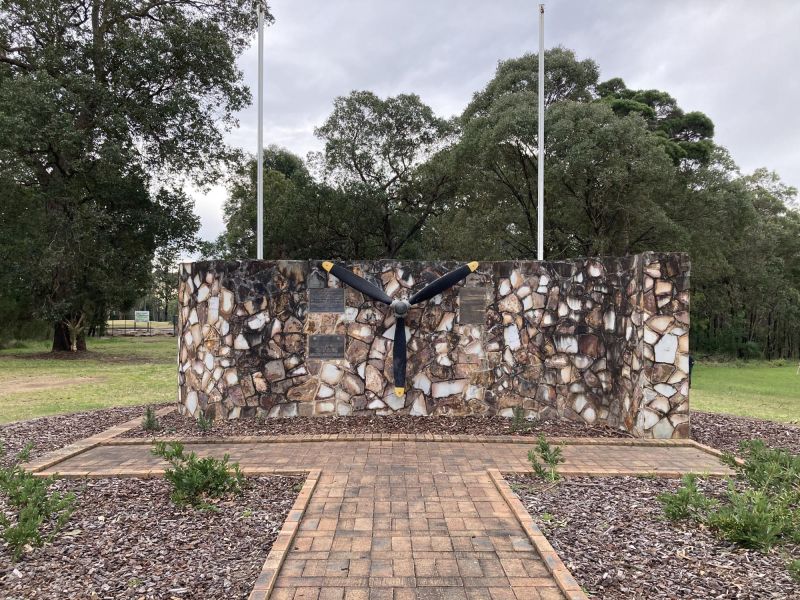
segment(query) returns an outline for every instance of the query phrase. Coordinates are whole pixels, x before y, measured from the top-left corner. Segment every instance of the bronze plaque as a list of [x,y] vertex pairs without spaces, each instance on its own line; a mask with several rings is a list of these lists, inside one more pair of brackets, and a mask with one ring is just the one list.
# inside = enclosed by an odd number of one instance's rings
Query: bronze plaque
[[310,288],[308,291],[309,304],[308,302],[308,312],[313,313],[343,313],[345,310],[345,297],[344,288]]
[[320,335],[308,335],[308,347],[307,358],[326,359],[341,359],[345,357],[345,335]]
[[459,290],[459,324],[484,325],[485,321],[488,302],[488,290],[485,288],[476,288],[464,287]]

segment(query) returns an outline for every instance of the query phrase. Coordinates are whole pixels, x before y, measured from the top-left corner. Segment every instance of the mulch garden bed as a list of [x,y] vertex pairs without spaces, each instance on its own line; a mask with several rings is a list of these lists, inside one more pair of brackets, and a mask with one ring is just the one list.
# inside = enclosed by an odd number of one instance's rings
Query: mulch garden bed
[[795,454],[800,454],[800,426],[753,418],[692,411],[691,424],[692,438],[701,443],[723,450],[736,453],[742,440],[761,439],[770,447],[783,448]]
[[145,406],[129,406],[45,417],[0,425],[0,439],[6,455],[0,456],[0,465],[7,466],[14,462],[16,456],[29,441],[35,444],[31,452],[31,459],[35,458],[79,440],[99,433],[113,426],[144,415]]
[[[713,599],[800,599],[800,582],[792,578],[785,566],[789,558],[777,549],[768,554],[744,549],[716,538],[712,532],[693,523],[667,521],[657,497],[660,493],[677,491],[680,480],[624,477],[595,478],[571,477],[555,485],[545,484],[528,476],[506,476],[510,483],[568,568],[591,597],[612,600],[646,599],[650,600],[683,598],[696,600]],[[699,487],[710,495],[721,495],[726,485],[723,480],[709,479],[700,482]],[[796,558],[800,548],[793,548]]]
[[[604,426],[588,427],[580,423],[565,420],[537,421],[527,425],[523,430],[515,430],[510,419],[503,417],[466,416],[462,417],[414,417],[406,415],[327,417],[301,417],[274,419],[241,419],[230,421],[214,421],[212,430],[204,432],[199,429],[195,420],[175,412],[160,418],[161,428],[154,436],[195,436],[206,437],[280,435],[302,434],[306,435],[347,433],[354,434],[385,433],[468,435],[499,435],[532,436],[543,434],[547,437],[632,437],[627,433]],[[152,438],[155,434],[139,427],[125,433],[122,437]]]
[[[214,422],[211,431],[201,431],[194,419],[182,416],[177,411],[160,419],[161,429],[157,432],[148,432],[139,427],[126,432],[122,437],[145,438],[168,436],[216,437],[252,435],[333,434],[391,433],[491,435],[565,437],[595,437],[612,438],[633,437],[626,432],[604,426],[590,427],[577,422],[563,420],[535,421],[522,431],[514,428],[511,420],[503,417],[468,416],[464,417],[414,417],[403,415],[387,416],[301,417],[281,419],[246,419]],[[800,426],[749,418],[692,411],[692,438],[701,443],[723,450],[737,452],[741,441],[756,438],[763,439],[769,446],[785,448],[795,453],[800,453]]]
[[[0,596],[14,599],[115,598],[158,599],[202,598],[209,600],[247,598],[269,551],[300,489],[303,479],[299,477],[250,477],[243,495],[232,500],[215,501],[216,511],[177,507],[169,500],[169,485],[164,479],[107,479],[83,481],[61,480],[53,484],[57,489],[76,492],[77,507],[67,525],[50,544],[29,551],[14,565],[7,548],[0,548]],[[0,499],[0,510],[6,508]]]

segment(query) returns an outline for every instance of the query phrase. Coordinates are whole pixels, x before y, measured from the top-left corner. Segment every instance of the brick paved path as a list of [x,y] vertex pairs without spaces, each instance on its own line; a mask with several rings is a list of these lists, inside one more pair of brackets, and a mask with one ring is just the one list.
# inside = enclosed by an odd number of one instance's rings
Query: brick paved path
[[[530,600],[583,596],[554,553],[541,551],[546,541],[532,545],[536,538],[524,524],[523,510],[503,495],[488,471],[529,472],[527,453],[532,443],[415,440],[307,441],[264,441],[224,440],[186,445],[200,455],[227,453],[249,472],[322,470],[319,479],[276,577],[270,598],[277,600]],[[727,472],[715,456],[694,445],[659,443],[627,445],[625,441],[585,440],[579,444],[565,446],[562,474],[677,474],[689,471],[719,474]],[[111,439],[42,471],[70,476],[155,475],[163,471],[163,463],[149,453],[150,445],[139,441]],[[561,569],[561,590],[550,571]]]

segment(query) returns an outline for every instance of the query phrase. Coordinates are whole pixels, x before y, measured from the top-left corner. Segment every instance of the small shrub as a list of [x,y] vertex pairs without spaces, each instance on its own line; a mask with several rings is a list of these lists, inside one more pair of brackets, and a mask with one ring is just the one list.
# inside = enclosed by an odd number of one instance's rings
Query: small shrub
[[761,440],[749,440],[741,443],[740,448],[745,460],[743,464],[738,463],[731,454],[724,455],[723,462],[735,470],[739,478],[745,480],[749,486],[755,489],[764,491],[772,495],[787,495],[789,501],[800,502],[800,455],[794,455],[787,450],[770,448]]
[[229,464],[229,455],[225,454],[222,460],[210,456],[199,459],[193,451],[185,455],[183,444],[176,442],[170,443],[168,447],[164,442],[157,442],[152,450],[153,454],[166,460],[173,466],[165,471],[165,477],[172,485],[171,498],[176,505],[190,505],[208,509],[213,507],[206,501],[210,498],[219,498],[229,494],[237,495],[241,493],[244,482],[244,477],[240,470],[238,463]]
[[213,428],[213,420],[207,417],[204,413],[200,412],[197,418],[196,423],[198,429],[202,432],[210,432]]
[[787,564],[787,569],[792,577],[799,581],[800,581],[800,559],[793,559]]
[[[63,494],[49,489],[54,480],[54,477],[45,478],[37,477],[19,466],[20,459],[27,460],[32,445],[28,444],[17,457],[17,465],[0,468],[0,490],[6,497],[10,508],[15,509],[16,515],[10,519],[0,512],[0,536],[8,545],[14,561],[18,560],[26,546],[40,547],[44,542],[52,540],[67,522],[73,511],[75,500],[74,494]],[[0,456],[4,454],[0,447]],[[44,535],[45,529],[49,532]]]
[[551,446],[549,442],[545,439],[543,435],[538,436],[536,449],[528,451],[528,458],[536,475],[544,480],[555,482],[559,480],[560,476],[557,471],[557,466],[565,460],[562,455],[562,448],[559,446]]
[[666,493],[659,495],[658,499],[664,506],[665,515],[671,520],[681,520],[693,518],[700,520],[704,519],[709,510],[714,506],[714,502],[697,489],[697,475],[692,472],[683,476],[682,481],[682,486],[676,493]]
[[792,510],[788,504],[780,499],[771,496],[763,490],[748,489],[740,493],[735,491],[731,485],[727,497],[727,502],[714,511],[710,512],[706,520],[707,524],[714,529],[724,538],[745,548],[757,549],[765,552],[793,536],[795,524],[793,523]]
[[800,543],[800,457],[785,450],[768,448],[760,439],[741,443],[743,462],[739,462],[731,455],[726,455],[722,460],[736,471],[740,483],[738,487],[731,480],[723,501],[717,502],[707,498],[697,490],[695,476],[685,476],[682,488],[676,494],[664,494],[659,497],[669,518],[690,518],[705,524],[723,538],[744,547],[767,551],[775,546],[786,543]]
[[148,431],[154,432],[160,430],[161,426],[156,415],[155,409],[151,406],[148,406],[146,409],[145,415],[142,421],[142,426],[143,430]]
[[525,417],[525,410],[520,406],[512,407],[511,432],[522,432],[529,431],[533,426],[535,421],[529,420]]

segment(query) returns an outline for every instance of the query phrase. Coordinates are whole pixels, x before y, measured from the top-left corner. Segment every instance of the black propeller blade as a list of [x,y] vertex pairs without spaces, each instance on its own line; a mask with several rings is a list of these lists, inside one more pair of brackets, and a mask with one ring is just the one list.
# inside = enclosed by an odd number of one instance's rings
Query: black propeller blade
[[388,304],[392,304],[392,298],[383,291],[369,282],[346,269],[329,261],[321,263],[324,269],[339,279],[372,299]]
[[395,323],[395,331],[393,351],[393,375],[394,379],[395,393],[398,397],[402,397],[405,392],[405,384],[407,356],[405,324],[405,319],[402,317],[397,317]]
[[413,305],[433,297],[449,288],[462,279],[477,269],[479,263],[473,261],[446,274],[434,281],[411,297],[408,302]]
[[412,296],[409,300],[394,300],[384,291],[348,270],[329,261],[325,261],[321,264],[325,270],[352,287],[374,300],[388,304],[393,308],[395,316],[395,332],[393,348],[393,373],[396,395],[401,398],[405,392],[405,387],[407,356],[405,325],[405,317],[410,306],[431,298],[451,287],[478,268],[478,262],[471,262],[448,273],[437,279]]

